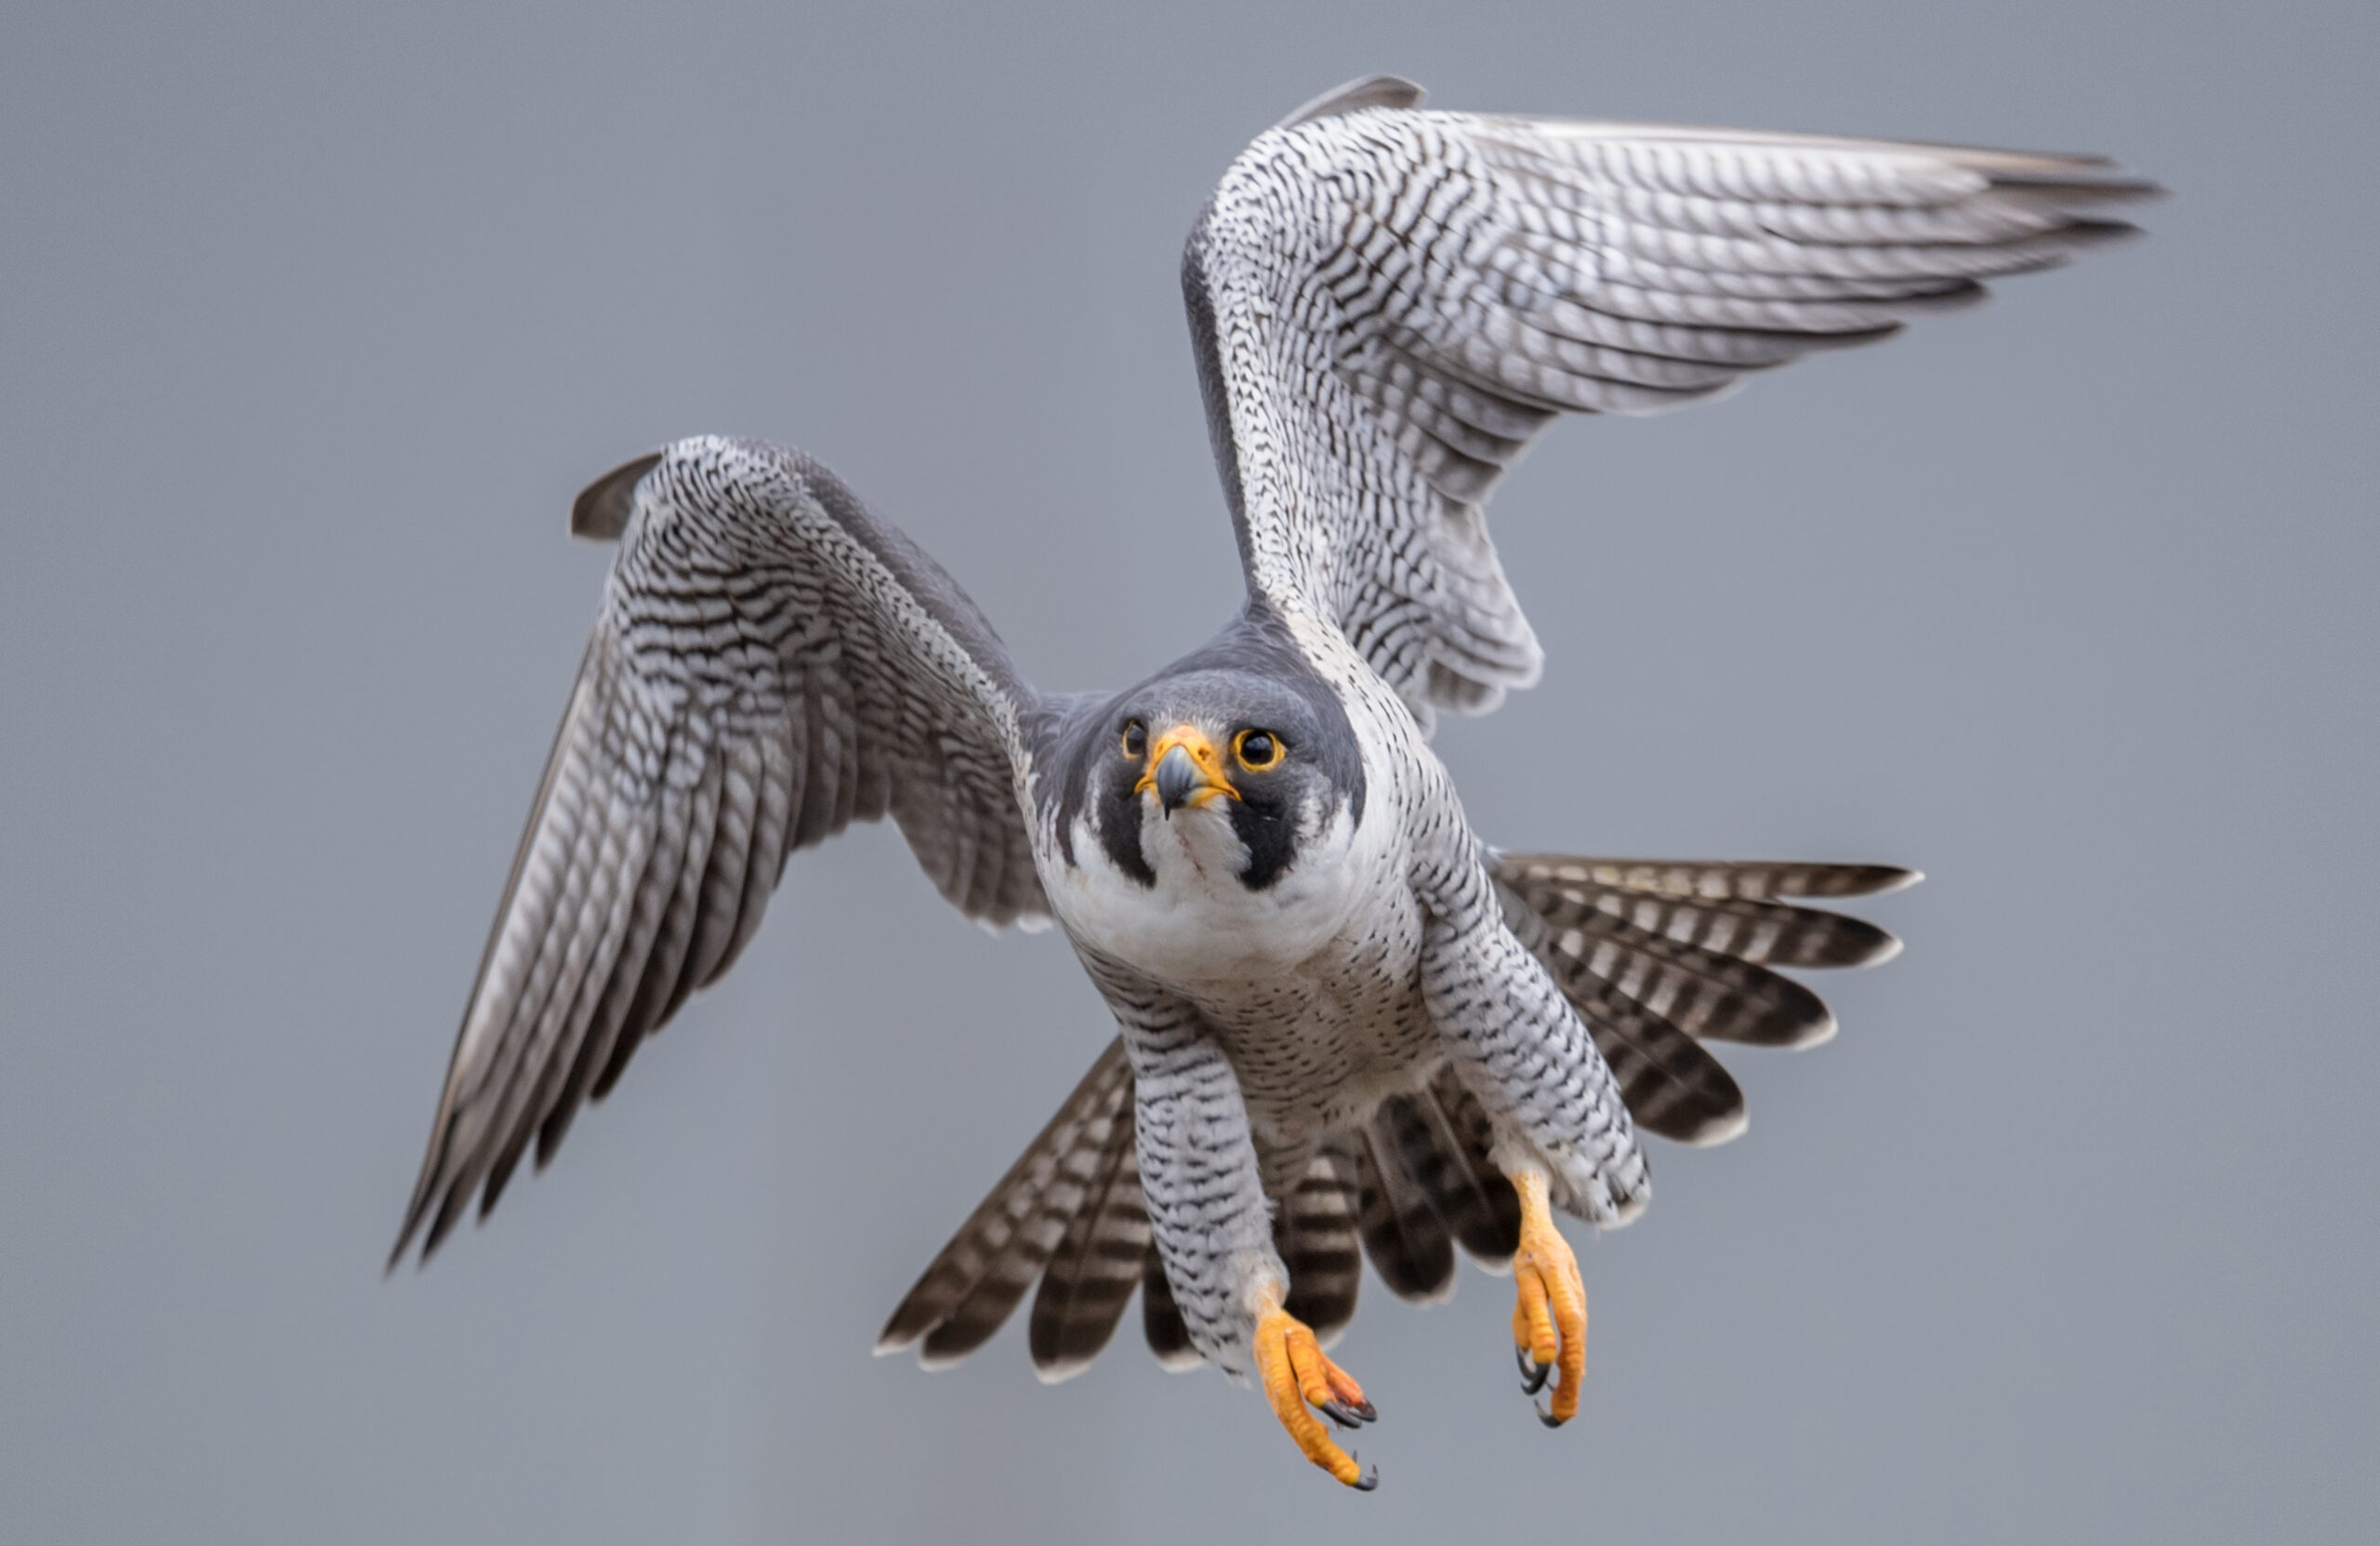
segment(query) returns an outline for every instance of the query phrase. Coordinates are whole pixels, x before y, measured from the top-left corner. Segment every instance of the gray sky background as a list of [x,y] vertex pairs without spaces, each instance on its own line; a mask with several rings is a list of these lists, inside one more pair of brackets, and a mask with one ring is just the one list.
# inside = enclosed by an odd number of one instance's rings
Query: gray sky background
[[[1537,5],[928,7],[98,6],[17,2],[0,23],[0,1535],[39,1542],[1460,1539],[1644,1541],[2369,1540],[2380,1536],[2372,886],[2380,867],[2373,78],[2380,15],[2371,5]],[[1254,1394],[1154,1368],[1135,1327],[1075,1383],[1038,1386],[1018,1328],[952,1373],[868,1356],[881,1317],[1112,1032],[1058,938],[987,938],[939,904],[887,828],[800,857],[745,963],[659,1039],[558,1157],[422,1273],[380,1278],[468,984],[609,556],[564,538],[568,500],[594,474],[682,432],[749,432],[807,447],[948,564],[1045,684],[1122,685],[1208,635],[1240,587],[1197,403],[1174,269],[1194,210],[1241,144],[1315,91],[1381,68],[1419,78],[1442,104],[2106,151],[2170,184],[2151,237],[1872,350],[1813,360],[1705,411],[1562,426],[1499,496],[1494,529],[1550,656],[1544,686],[1439,742],[1491,841],[1596,852],[1892,859],[1932,879],[1868,910],[1911,944],[1887,970],[1821,983],[1845,1029],[1808,1054],[1732,1053],[1754,1122],[1722,1150],[1658,1149],[1650,1215],[1580,1249],[1595,1320],[1584,1417],[1549,1435],[1513,1387],[1506,1285],[1467,1271],[1452,1305],[1417,1313],[1372,1285],[1342,1355],[1380,1400],[1380,1494],[1348,1498],[1301,1463]]]

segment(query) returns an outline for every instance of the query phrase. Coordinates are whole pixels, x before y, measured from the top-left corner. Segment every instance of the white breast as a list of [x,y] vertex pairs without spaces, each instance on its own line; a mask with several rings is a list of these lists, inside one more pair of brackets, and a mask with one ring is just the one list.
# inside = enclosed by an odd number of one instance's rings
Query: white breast
[[1047,888],[1061,920],[1076,939],[1160,983],[1195,992],[1221,983],[1275,976],[1302,966],[1346,932],[1360,911],[1372,904],[1394,871],[1380,838],[1388,822],[1355,823],[1343,810],[1300,840],[1297,861],[1271,886],[1253,892],[1239,879],[1249,857],[1220,804],[1177,810],[1170,818],[1156,813],[1153,799],[1144,818],[1142,846],[1157,879],[1147,886],[1114,866],[1085,818],[1072,835],[1079,865]]

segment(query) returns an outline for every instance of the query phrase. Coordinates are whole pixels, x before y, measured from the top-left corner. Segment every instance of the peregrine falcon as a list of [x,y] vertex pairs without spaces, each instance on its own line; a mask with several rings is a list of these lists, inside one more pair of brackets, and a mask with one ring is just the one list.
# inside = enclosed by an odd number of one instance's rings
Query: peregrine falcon
[[1523,1383],[1555,1426],[1579,1407],[1586,1295],[1555,1215],[1619,1226],[1647,1202],[1644,1130],[1693,1144],[1724,1142],[1743,1126],[1743,1095],[1703,1043],[1809,1046],[1835,1028],[1819,998],[1774,969],[1858,966],[1898,949],[1877,927],[1787,901],[1873,894],[1917,879],[1886,865],[1628,861],[1500,852],[1478,838],[1429,738],[1436,712],[1484,713],[1540,675],[1541,652],[1488,537],[1483,505],[1502,473],[1560,413],[1650,414],[1723,393],[1749,374],[1980,299],[1983,279],[2052,266],[2133,229],[2084,212],[2154,190],[2099,158],[1724,130],[1424,111],[1410,82],[1376,76],[1327,94],[1259,138],[1233,163],[1197,221],[1181,269],[1198,377],[1246,582],[1246,606],[1210,641],[1123,693],[1045,694],[1023,680],[983,614],[936,563],[806,455],[745,440],[691,438],[615,469],[576,501],[573,533],[620,547],[479,971],[391,1264],[418,1238],[426,1256],[471,1205],[491,1209],[533,1141],[542,1166],[586,1099],[604,1096],[643,1040],[737,958],[792,852],[888,813],[943,896],[985,925],[1057,923],[1112,1010],[1121,1033],[896,1310],[878,1344],[947,1363],[983,1343],[1037,1282],[1029,1353],[1050,1380],[1084,1368],[1140,1289],[1147,1341],[1169,1367],[1210,1362],[1259,1385],[1306,1458],[1351,1487],[1375,1482],[1322,1426],[1371,1421],[1376,1409],[1322,1348],[1353,1316],[1363,1254],[1398,1296],[1429,1301],[1450,1288],[1456,1246],[1515,1280],[1513,1336]]

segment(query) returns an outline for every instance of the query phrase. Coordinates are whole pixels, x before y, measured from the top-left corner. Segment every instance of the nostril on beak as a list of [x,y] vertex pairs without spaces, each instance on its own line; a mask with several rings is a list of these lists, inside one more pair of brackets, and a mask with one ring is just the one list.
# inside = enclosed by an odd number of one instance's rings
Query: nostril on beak
[[1169,748],[1157,765],[1155,775],[1155,785],[1163,813],[1169,816],[1204,782],[1194,759],[1185,747],[1178,744]]

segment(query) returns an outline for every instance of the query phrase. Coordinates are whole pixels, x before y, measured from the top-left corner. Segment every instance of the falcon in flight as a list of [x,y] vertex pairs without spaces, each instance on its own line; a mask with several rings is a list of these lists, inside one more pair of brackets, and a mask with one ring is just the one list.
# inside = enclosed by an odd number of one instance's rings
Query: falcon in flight
[[945,899],[986,925],[1057,923],[1113,1011],[1121,1034],[896,1310],[878,1344],[946,1363],[983,1343],[1037,1282],[1029,1353],[1048,1379],[1078,1370],[1105,1344],[1136,1288],[1157,1357],[1254,1380],[1307,1459],[1352,1487],[1374,1483],[1323,1427],[1374,1419],[1359,1386],[1322,1349],[1353,1317],[1363,1255],[1403,1298],[1443,1297],[1457,1246],[1516,1283],[1513,1334],[1523,1383],[1555,1426],[1578,1409],[1586,1298],[1556,1213],[1608,1227],[1634,1218],[1649,1195],[1641,1132],[1710,1144],[1741,1130],[1744,1099],[1705,1042],[1808,1046],[1834,1029],[1818,998],[1773,969],[1863,965],[1898,947],[1874,926],[1786,901],[1882,892],[1916,877],[1879,865],[1624,861],[1500,852],[1478,838],[1428,739],[1436,712],[1482,713],[1538,678],[1542,655],[1485,530],[1484,503],[1502,473],[1560,413],[1651,414],[1709,397],[1808,351],[1882,340],[1909,319],[1974,303],[1986,279],[2055,265],[2133,228],[2084,213],[2154,190],[2099,159],[1764,133],[1422,111],[1419,87],[1384,76],[1333,91],[1257,139],[1228,170],[1194,227],[1181,269],[1197,367],[1246,582],[1246,606],[1211,641],[1123,693],[1046,694],[1023,680],[980,611],[939,566],[809,456],[756,442],[693,438],[617,469],[577,500],[572,530],[620,547],[470,997],[392,1262],[495,1203],[526,1152],[549,1159],[583,1101],[607,1093],[641,1043],[736,958],[793,851],[889,813]]

